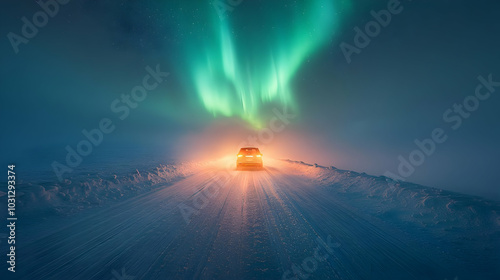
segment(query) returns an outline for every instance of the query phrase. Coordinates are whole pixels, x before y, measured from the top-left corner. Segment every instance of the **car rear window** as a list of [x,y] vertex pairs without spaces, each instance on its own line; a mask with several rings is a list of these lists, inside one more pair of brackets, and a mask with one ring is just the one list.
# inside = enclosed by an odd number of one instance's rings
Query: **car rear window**
[[240,151],[240,153],[245,154],[259,154],[260,152],[258,148],[241,148]]

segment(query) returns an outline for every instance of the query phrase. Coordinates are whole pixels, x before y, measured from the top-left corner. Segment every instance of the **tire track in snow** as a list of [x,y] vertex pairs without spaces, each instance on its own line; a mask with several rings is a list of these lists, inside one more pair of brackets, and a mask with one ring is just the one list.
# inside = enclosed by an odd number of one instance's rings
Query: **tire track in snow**
[[[53,234],[35,241],[27,252],[31,256],[23,256],[26,269],[23,275],[28,279],[55,279],[107,279],[112,277],[111,270],[125,267],[128,274],[144,279],[204,279],[216,277],[220,279],[278,279],[295,264],[299,266],[305,258],[312,256],[319,236],[324,241],[330,234],[342,245],[324,262],[318,263],[318,267],[307,279],[371,279],[378,276],[387,279],[421,279],[428,275],[436,275],[436,267],[418,247],[405,243],[390,225],[381,222],[338,200],[333,193],[313,185],[314,181],[300,176],[284,163],[270,162],[270,166],[263,171],[238,171],[220,186],[218,194],[210,198],[207,205],[191,218],[190,223],[186,224],[177,206],[181,203],[187,203],[205,190],[215,177],[220,168],[208,166],[201,172],[169,186],[123,202],[102,210],[99,214],[89,216]],[[32,266],[34,262],[42,265]]]

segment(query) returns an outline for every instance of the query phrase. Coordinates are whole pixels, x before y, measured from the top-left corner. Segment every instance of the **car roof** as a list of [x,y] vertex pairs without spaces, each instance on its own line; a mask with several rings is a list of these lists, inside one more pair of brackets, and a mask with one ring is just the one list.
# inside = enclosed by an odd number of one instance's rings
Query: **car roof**
[[240,149],[259,149],[256,147],[243,147]]

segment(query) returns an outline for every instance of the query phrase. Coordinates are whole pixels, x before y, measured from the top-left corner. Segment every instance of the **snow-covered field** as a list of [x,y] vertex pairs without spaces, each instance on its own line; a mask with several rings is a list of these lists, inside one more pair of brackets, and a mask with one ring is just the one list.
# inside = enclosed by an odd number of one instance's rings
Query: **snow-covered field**
[[61,183],[33,181],[18,187],[24,191],[18,194],[19,239],[16,277],[3,279],[133,279],[226,279],[456,279],[500,279],[500,203],[479,198],[370,175],[288,160],[266,160],[264,170],[234,170],[234,158],[215,161],[144,165],[134,171],[118,172],[114,169],[102,169],[76,175]]
[[[154,166],[146,166],[139,170],[118,173],[107,170],[98,170],[86,173],[80,173],[66,179],[62,182],[47,181],[37,182],[27,182],[21,186],[17,194],[18,198],[18,208],[20,213],[27,215],[39,212],[43,212],[47,215],[56,214],[68,215],[84,209],[105,205],[112,201],[116,201],[136,196],[143,193],[151,191],[186,177],[208,163],[183,163],[181,164],[161,164]],[[5,192],[1,192],[0,195],[5,195]]]

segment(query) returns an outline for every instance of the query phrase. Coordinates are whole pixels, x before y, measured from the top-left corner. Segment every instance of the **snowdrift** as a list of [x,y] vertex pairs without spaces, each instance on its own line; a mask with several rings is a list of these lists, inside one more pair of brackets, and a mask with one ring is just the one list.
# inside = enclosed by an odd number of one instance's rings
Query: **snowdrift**
[[[179,164],[170,164],[146,167],[131,173],[130,171],[118,173],[107,170],[94,170],[75,175],[61,183],[44,181],[36,182],[21,182],[17,194],[17,212],[29,215],[33,214],[42,215],[60,214],[65,215],[72,214],[84,209],[100,206],[112,201],[116,201],[139,195],[173,183],[191,174],[203,166],[203,164],[191,162]],[[6,193],[0,193],[1,197]]]
[[336,203],[348,203],[350,207],[358,208],[366,214],[376,216],[383,220],[405,228],[417,228],[431,230],[435,234],[444,236],[447,232],[452,231],[459,234],[481,236],[493,240],[500,240],[500,203],[477,197],[395,180],[384,176],[373,176],[362,173],[338,169],[332,166],[326,167],[315,164],[309,164],[299,161],[285,160],[297,173],[314,181],[318,187],[326,188],[334,193],[339,199]]

